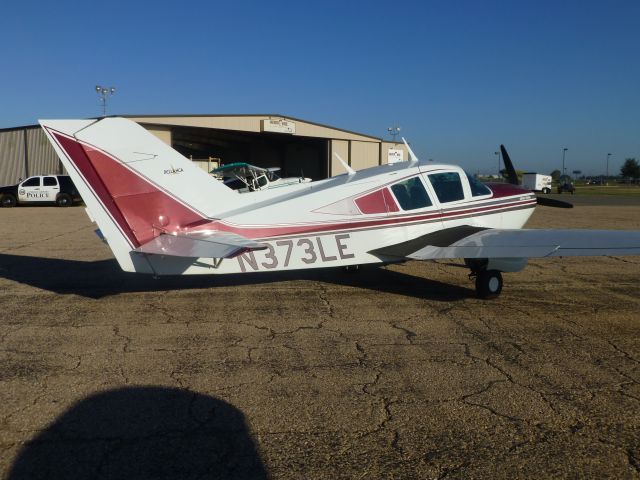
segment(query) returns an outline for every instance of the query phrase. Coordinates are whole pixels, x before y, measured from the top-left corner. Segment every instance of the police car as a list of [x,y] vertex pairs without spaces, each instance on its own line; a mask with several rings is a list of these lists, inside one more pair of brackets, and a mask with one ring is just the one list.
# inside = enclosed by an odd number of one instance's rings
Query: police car
[[0,206],[5,207],[12,207],[18,204],[41,204],[54,203],[58,206],[63,207],[71,206],[74,202],[82,200],[70,177],[65,175],[48,175],[44,176],[33,176],[22,181],[15,185],[0,187]]

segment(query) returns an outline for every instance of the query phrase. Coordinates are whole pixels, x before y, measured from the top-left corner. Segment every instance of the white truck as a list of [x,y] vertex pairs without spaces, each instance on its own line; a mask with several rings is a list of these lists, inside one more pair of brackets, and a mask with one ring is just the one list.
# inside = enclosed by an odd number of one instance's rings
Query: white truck
[[523,173],[522,178],[522,186],[527,189],[538,192],[543,192],[541,193],[547,194],[551,192],[552,177],[549,175],[545,175],[529,172],[531,173]]

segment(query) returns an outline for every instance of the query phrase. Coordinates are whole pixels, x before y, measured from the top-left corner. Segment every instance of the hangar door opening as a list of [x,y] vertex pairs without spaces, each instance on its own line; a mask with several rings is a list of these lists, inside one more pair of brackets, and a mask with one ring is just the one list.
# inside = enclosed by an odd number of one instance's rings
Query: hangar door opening
[[260,133],[189,127],[174,127],[172,131],[172,147],[188,158],[199,161],[201,165],[209,158],[215,159],[221,165],[237,162],[243,162],[265,168],[270,167],[281,167],[280,176],[288,177],[301,176],[309,177],[315,180],[328,178],[328,139],[285,135],[273,133]]

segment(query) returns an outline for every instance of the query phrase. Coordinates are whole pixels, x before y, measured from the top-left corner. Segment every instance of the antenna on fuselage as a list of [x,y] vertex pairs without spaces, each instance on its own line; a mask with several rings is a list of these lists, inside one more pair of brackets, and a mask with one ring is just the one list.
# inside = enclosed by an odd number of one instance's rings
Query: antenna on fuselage
[[409,154],[410,160],[409,166],[410,166],[415,163],[419,160],[410,147],[408,143],[404,137],[402,137],[403,142],[407,149]]
[[334,154],[336,157],[340,162],[346,171],[348,175],[353,175],[356,173],[341,157],[338,153],[334,152]]

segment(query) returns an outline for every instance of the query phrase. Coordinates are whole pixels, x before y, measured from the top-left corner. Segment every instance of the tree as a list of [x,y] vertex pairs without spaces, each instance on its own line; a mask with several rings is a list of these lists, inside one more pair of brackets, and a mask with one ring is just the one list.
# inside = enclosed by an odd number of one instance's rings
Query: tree
[[622,176],[627,178],[629,177],[635,179],[633,180],[640,178],[640,165],[635,158],[627,158],[622,166],[620,171]]
[[553,181],[557,181],[558,179],[561,175],[562,174],[560,170],[556,169],[550,173],[550,177],[551,176]]

